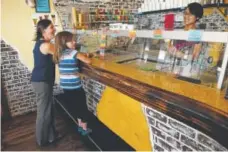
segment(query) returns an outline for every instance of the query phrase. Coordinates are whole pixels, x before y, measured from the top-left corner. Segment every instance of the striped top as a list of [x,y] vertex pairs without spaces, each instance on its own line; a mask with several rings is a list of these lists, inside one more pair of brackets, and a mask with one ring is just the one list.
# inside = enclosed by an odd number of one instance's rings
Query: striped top
[[81,88],[81,82],[80,77],[78,71],[79,73],[78,62],[79,62],[77,58],[76,59],[76,54],[79,52],[75,50],[65,50],[62,55],[61,55],[59,64],[60,80],[60,86],[61,88],[70,90],[75,89]]

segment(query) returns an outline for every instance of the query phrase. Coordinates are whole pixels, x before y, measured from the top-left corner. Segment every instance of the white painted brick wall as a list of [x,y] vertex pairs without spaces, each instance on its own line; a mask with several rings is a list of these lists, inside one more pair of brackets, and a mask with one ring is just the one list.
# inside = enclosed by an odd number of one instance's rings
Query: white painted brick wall
[[148,125],[150,129],[150,135],[152,147],[154,148],[154,151],[194,151],[226,151],[228,150],[211,138],[195,129],[185,124],[166,115],[156,110],[142,104],[142,106]]
[[[12,117],[19,115],[22,115],[29,112],[36,111],[36,96],[30,81],[31,77],[31,71],[29,71],[27,67],[21,62],[18,56],[18,51],[13,48],[2,40],[1,41],[1,76],[3,84],[4,89],[5,87],[6,96],[8,101],[9,109],[10,112]],[[62,92],[58,85],[55,85],[54,90],[54,94],[58,94]]]
[[86,97],[88,110],[94,114],[96,117],[97,113],[97,105],[101,98],[103,92],[105,88],[105,85],[99,82],[89,78],[85,77],[83,77],[82,81],[83,87],[86,93]]

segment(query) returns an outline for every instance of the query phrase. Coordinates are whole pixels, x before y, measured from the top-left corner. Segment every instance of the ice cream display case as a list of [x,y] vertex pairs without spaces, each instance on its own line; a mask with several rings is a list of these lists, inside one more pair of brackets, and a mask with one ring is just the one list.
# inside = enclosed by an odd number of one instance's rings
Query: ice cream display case
[[[83,64],[81,68],[83,77],[83,86],[86,92],[88,109],[92,112],[109,128],[123,139],[130,145],[137,150],[202,150],[210,151],[217,150],[227,150],[228,140],[224,140],[228,133],[228,102],[225,98],[225,94],[227,86],[227,74],[226,74],[228,55],[228,32],[182,31],[133,31],[133,35],[128,31],[77,31],[78,42],[82,44],[81,51],[88,52],[95,52],[98,54],[92,60],[92,65]],[[102,42],[102,58],[100,53],[101,47]],[[106,38],[101,41],[100,37]]]
[[[220,89],[225,86],[226,78],[224,73],[225,69],[222,70],[222,63],[224,58],[224,54],[226,47],[226,42],[222,40],[218,42],[220,40],[215,40],[215,42],[212,40],[199,42],[195,41],[182,40],[177,38],[173,39],[163,38],[165,39],[156,39],[152,37],[149,38],[145,36],[131,38],[127,36],[119,36],[108,33],[110,34],[106,35],[105,50],[105,56],[104,61],[110,61],[125,66],[129,66],[139,70],[150,72],[154,72],[166,74],[181,80],[203,85]],[[99,54],[100,37],[101,37],[98,33],[95,35],[86,35],[85,33],[79,36],[79,43],[82,44],[82,51],[87,52],[96,52]],[[218,84],[219,77],[220,76],[220,84]],[[221,76],[221,70],[223,71]],[[224,40],[226,39],[224,36]]]

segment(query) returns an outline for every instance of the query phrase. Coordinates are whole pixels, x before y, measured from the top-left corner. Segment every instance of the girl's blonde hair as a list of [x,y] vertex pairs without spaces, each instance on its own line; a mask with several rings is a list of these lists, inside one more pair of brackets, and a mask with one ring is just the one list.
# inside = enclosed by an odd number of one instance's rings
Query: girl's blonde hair
[[60,59],[60,57],[62,53],[65,49],[69,49],[68,48],[66,44],[68,42],[72,41],[74,36],[71,32],[65,31],[61,31],[63,32],[59,32],[55,37],[55,49],[56,49],[53,55],[53,59],[55,63],[59,63]]

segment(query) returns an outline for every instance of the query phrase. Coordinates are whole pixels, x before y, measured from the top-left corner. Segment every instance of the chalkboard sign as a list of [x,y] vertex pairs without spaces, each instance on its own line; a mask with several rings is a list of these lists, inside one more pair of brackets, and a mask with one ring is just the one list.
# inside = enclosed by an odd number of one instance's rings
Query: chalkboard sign
[[36,12],[41,13],[50,13],[50,7],[49,0],[36,0]]

